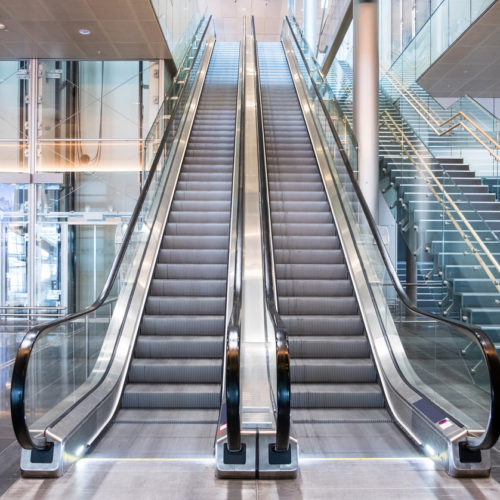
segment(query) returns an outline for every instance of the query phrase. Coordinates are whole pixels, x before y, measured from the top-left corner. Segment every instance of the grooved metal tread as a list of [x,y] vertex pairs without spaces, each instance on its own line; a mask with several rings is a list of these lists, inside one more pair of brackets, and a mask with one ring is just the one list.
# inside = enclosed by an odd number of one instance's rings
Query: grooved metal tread
[[[282,47],[280,43],[259,44],[258,52],[261,81],[264,128],[268,173],[273,243],[279,310],[289,335],[292,385],[291,390],[294,421],[300,414],[296,408],[321,408],[322,421],[350,421],[364,412],[358,409],[376,409],[372,420],[387,422],[387,414],[378,410],[386,404],[381,388],[376,382],[377,375],[349,274],[314,153]],[[324,412],[352,407],[348,414],[324,416]]]

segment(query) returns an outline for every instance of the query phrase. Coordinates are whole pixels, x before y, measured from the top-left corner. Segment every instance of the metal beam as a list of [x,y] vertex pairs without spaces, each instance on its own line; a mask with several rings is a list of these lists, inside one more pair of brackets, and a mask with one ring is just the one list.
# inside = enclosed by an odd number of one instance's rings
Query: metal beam
[[346,5],[346,10],[343,17],[331,46],[324,61],[322,69],[322,74],[327,75],[330,68],[334,60],[343,41],[351,23],[353,19],[353,2],[352,0]]

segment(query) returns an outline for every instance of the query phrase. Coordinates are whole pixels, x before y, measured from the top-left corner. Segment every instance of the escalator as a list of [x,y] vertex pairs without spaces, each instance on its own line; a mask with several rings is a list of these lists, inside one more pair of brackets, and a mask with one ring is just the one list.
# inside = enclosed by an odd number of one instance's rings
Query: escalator
[[384,394],[377,380],[377,373],[371,353],[359,307],[325,190],[281,43],[259,43],[259,61],[265,141],[271,211],[275,270],[279,310],[288,332],[290,346],[292,391],[291,399],[293,420],[301,450],[308,452],[320,426],[329,423],[391,423],[392,419],[386,410]]
[[[268,208],[272,237],[265,242],[264,256],[272,269],[278,320],[285,325],[290,361],[291,437],[297,440],[303,457],[322,460],[326,457],[372,459],[401,456],[417,457],[422,453],[431,457],[454,476],[483,476],[489,474],[489,450],[498,438],[497,416],[500,406],[495,396],[500,364],[491,340],[479,329],[463,325],[416,309],[404,293],[386,247],[356,180],[357,157],[356,140],[352,137],[309,48],[296,24],[285,18],[280,43],[258,43],[261,121],[259,148],[261,152],[260,176],[266,181],[261,193],[263,206]],[[468,362],[463,359],[463,349],[474,349],[471,359],[482,360],[488,368],[487,375],[479,385],[470,379]]]
[[241,252],[234,252],[242,236],[235,230],[240,214],[240,160],[242,85],[240,62],[243,46],[238,42],[219,43],[215,41],[212,16],[205,16],[200,23],[183,62],[147,139],[155,147],[151,165],[123,241],[103,290],[97,300],[84,310],[33,328],[26,335],[18,352],[13,372],[11,397],[12,419],[17,438],[22,447],[21,469],[24,476],[39,477],[61,476],[78,457],[86,453],[95,458],[196,457],[213,457],[217,426],[224,401],[224,380],[226,333],[229,307],[240,308],[234,286],[240,267]]
[[222,364],[224,341],[230,223],[238,70],[239,43],[216,43],[192,129],[157,260],[134,353],[122,399],[122,409],[115,418],[118,423],[151,419],[154,411],[154,418],[161,421],[181,422],[194,421],[210,422],[211,426],[208,436],[214,436],[220,407]]

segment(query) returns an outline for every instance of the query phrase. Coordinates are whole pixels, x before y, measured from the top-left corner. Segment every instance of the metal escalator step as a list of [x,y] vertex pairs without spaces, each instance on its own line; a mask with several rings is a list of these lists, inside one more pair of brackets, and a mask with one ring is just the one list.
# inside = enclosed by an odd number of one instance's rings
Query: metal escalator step
[[327,424],[344,423],[356,423],[360,424],[375,423],[392,423],[393,420],[387,410],[378,408],[364,408],[362,412],[357,409],[301,409],[295,408],[292,414],[294,424],[306,423],[310,424],[321,423]]
[[122,398],[122,408],[218,408],[220,405],[220,384],[132,384],[130,383],[126,385]]
[[172,211],[169,215],[169,222],[174,223],[230,223],[230,212],[216,212],[206,211],[202,212],[190,211]]
[[204,383],[220,383],[222,372],[222,359],[160,359],[156,358],[148,359],[139,359],[132,360],[128,375],[129,382],[134,383],[198,383],[201,381]]
[[205,409],[206,410],[193,409],[120,409],[114,419],[114,423],[131,423],[174,424],[188,424],[211,423],[216,425],[219,417],[219,410]]
[[224,346],[223,330],[219,336],[197,336],[184,335],[180,336],[170,335],[146,335],[142,334],[138,336],[134,354],[136,358],[185,358],[189,355],[192,359],[203,358],[209,359],[222,357]]
[[195,335],[204,336],[202,335],[210,336],[223,335],[224,331],[224,315],[204,316],[168,315],[151,315],[145,314],[142,319],[140,329],[141,335],[169,335],[178,336],[185,335],[190,336]]
[[349,296],[353,295],[353,289],[352,282],[348,279],[343,280],[277,280],[277,286],[278,292],[280,297],[324,297],[345,296]]
[[222,297],[226,295],[226,282],[224,279],[214,280],[202,280],[198,279],[184,280],[153,279],[151,283],[150,292],[151,295],[166,296],[203,296]]
[[358,312],[358,305],[356,297],[279,297],[278,301],[279,305],[279,310],[282,315],[331,315],[336,318],[345,315],[356,315]]
[[226,190],[230,191],[232,186],[232,181],[211,181],[209,182],[205,181],[201,182],[195,181],[179,181],[177,184],[177,191],[205,191],[218,190],[222,191]]
[[193,264],[227,264],[228,256],[228,250],[224,249],[160,249],[158,256],[158,262],[167,264],[170,263]]
[[198,172],[194,173],[188,172],[183,171],[179,178],[181,182],[187,182],[185,183],[194,182],[206,182],[210,183],[215,182],[231,182],[232,178],[232,172],[227,172],[222,173],[218,172],[204,172],[202,173]]
[[181,196],[177,193],[172,204],[172,210],[181,212],[190,211],[195,211],[197,212],[205,210],[211,212],[221,211],[221,212],[230,210],[230,206],[231,192],[212,191],[210,192],[205,192],[201,197],[199,192],[183,192]]
[[364,331],[363,321],[359,315],[344,315],[340,316],[322,315],[283,315],[282,318],[290,335],[305,335],[309,336],[322,335],[342,336],[351,335],[363,335]]
[[322,201],[326,202],[327,198],[325,192],[316,191],[318,192],[284,191],[280,192],[276,191],[272,193],[271,202],[271,209],[273,209],[274,203],[278,204],[280,202],[291,202],[291,206],[284,205],[281,209],[286,211],[288,208],[292,208],[295,206],[295,202],[306,202],[298,206],[305,207],[309,203],[311,203],[311,209],[316,212],[316,207],[312,204],[315,202]]
[[378,384],[341,384],[343,383],[333,384],[326,383],[320,384],[302,384],[298,383],[293,385],[291,397],[291,403],[293,408],[383,408],[385,403],[384,397],[381,389]]
[[273,235],[276,236],[336,236],[336,230],[334,225],[326,223],[312,224],[290,223],[273,223],[272,226]]
[[168,223],[165,231],[165,235],[197,235],[201,236],[205,235],[224,236],[229,236],[229,224],[225,223],[204,223],[206,224],[198,223]]
[[186,297],[179,296],[175,297],[168,296],[166,297],[149,295],[146,301],[145,313],[149,315],[191,315],[198,316],[207,315],[211,316],[218,315],[223,315],[225,312],[225,296],[221,297],[194,297],[190,296]]
[[309,359],[300,358],[296,360],[292,358],[290,368],[291,379],[293,383],[375,383],[377,379],[377,373],[373,362],[370,358],[362,359],[350,359],[346,358],[334,359],[317,358]]
[[275,248],[286,249],[306,250],[309,249],[336,249],[340,247],[338,236],[279,236],[273,235],[273,244]]
[[291,359],[298,358],[362,358],[370,355],[370,349],[368,341],[365,336],[361,335],[351,336],[333,335],[323,336],[305,336],[289,334],[289,344]]
[[[187,202],[193,201],[194,211],[201,212],[199,209],[203,207],[207,212],[229,212],[231,206],[229,202],[231,201],[231,191],[178,191],[174,197],[174,201],[171,209],[178,213],[188,212],[192,210]],[[182,210],[177,209],[176,207],[180,202],[185,202],[181,204]]]
[[345,264],[304,264],[298,265],[280,264],[276,264],[276,277],[278,280],[285,279],[329,279],[333,280],[340,279],[347,279],[349,275],[347,267]]
[[157,263],[154,273],[154,278],[161,279],[227,279],[227,264],[167,264]]
[[[281,212],[290,213],[290,212],[297,213],[311,212],[312,214],[326,213],[330,214],[330,209],[327,200],[321,201],[307,200],[279,201],[271,199],[271,208],[273,216],[277,213]],[[333,223],[333,218],[328,221]]]
[[169,236],[164,236],[162,242],[162,248],[171,249],[222,249],[227,250],[229,241],[227,236],[216,236],[198,235],[194,236],[184,235],[171,235]]
[[[302,212],[290,211],[272,211],[272,222],[281,224],[286,223],[315,224],[325,224],[334,222],[330,212],[323,211],[319,212],[307,211]],[[295,207],[296,211],[299,207]]]
[[318,250],[314,249],[304,250],[298,250],[282,249],[276,246],[275,245],[274,256],[275,264],[288,264],[292,265],[307,264],[342,264],[345,262],[342,250],[338,249]]

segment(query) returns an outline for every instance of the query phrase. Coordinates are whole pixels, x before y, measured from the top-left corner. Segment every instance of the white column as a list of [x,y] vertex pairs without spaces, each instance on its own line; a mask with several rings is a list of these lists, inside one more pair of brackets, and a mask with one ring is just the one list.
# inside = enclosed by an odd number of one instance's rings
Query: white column
[[358,182],[374,218],[378,220],[378,178],[379,174],[378,157],[378,96],[379,74],[378,37],[378,0],[354,0],[353,22],[354,28],[354,69],[354,125],[359,147],[358,158],[358,165],[359,173]]
[[36,306],[36,211],[37,207],[36,198],[36,185],[34,182],[34,175],[36,171],[38,141],[39,131],[39,122],[38,109],[40,96],[39,95],[39,63],[37,59],[31,59],[29,65],[29,87],[27,99],[28,105],[28,165],[31,178],[28,190],[28,237],[27,260],[27,271],[28,305],[31,307]]
[[312,50],[315,50],[317,43],[317,0],[303,0],[304,16],[304,34],[307,41]]

